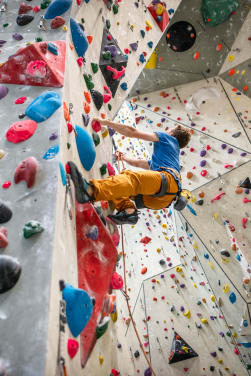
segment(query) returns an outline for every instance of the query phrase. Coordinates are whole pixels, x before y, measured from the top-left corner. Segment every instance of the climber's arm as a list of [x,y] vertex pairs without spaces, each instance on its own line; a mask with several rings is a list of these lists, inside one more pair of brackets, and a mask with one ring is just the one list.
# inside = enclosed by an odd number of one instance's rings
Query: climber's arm
[[126,157],[128,156],[124,156],[123,155],[122,160],[126,161],[129,165],[144,169],[148,169],[147,170],[150,168],[147,160],[133,159]]

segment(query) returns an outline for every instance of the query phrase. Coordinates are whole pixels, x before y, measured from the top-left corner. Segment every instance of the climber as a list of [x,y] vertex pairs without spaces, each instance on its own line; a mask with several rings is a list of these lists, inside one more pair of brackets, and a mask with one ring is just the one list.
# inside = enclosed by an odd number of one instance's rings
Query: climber
[[92,201],[111,200],[114,204],[117,214],[108,216],[117,224],[136,224],[138,220],[138,213],[137,209],[147,208],[154,209],[161,209],[169,206],[174,201],[181,190],[181,183],[179,157],[180,148],[184,148],[190,140],[191,134],[188,129],[180,125],[171,130],[164,132],[146,133],[129,126],[107,120],[99,119],[95,118],[94,120],[113,129],[117,132],[127,137],[141,139],[147,141],[154,142],[153,154],[151,160],[137,160],[131,159],[122,153],[118,152],[116,157],[123,160],[132,166],[138,167],[145,170],[137,171],[125,170],[121,173],[115,176],[111,176],[105,179],[93,179],[88,182],[83,178],[73,162],[68,162],[71,178],[74,183],[77,201],[81,203]]

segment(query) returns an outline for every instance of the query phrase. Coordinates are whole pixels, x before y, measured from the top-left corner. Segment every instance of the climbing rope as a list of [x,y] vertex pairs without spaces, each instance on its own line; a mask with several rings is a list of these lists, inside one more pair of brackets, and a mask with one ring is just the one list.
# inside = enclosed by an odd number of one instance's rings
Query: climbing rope
[[[157,376],[156,372],[155,372],[147,355],[144,349],[144,347],[139,335],[135,322],[133,319],[133,317],[129,303],[129,299],[130,299],[127,292],[126,273],[125,257],[124,244],[124,238],[123,225],[121,225],[121,243],[122,247],[123,265],[124,282],[125,294],[124,294],[126,301],[130,318],[136,335],[141,349],[146,360],[152,372],[153,376]],[[118,171],[120,174],[120,162],[122,165],[122,170],[126,169],[125,168],[122,158],[122,153],[120,152],[116,152],[117,159],[118,163]]]

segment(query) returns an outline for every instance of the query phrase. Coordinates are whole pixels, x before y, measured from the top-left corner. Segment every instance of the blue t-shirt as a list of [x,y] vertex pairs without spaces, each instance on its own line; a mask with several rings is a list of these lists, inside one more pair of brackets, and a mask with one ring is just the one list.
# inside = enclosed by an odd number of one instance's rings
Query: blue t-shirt
[[[155,132],[160,140],[155,142],[154,143],[154,147],[152,157],[152,159],[148,161],[151,170],[158,171],[164,170],[165,167],[174,169],[180,174],[180,166],[179,159],[180,149],[179,144],[176,138],[167,133],[161,132]],[[179,182],[175,175],[172,171],[167,171],[174,176],[176,181]]]

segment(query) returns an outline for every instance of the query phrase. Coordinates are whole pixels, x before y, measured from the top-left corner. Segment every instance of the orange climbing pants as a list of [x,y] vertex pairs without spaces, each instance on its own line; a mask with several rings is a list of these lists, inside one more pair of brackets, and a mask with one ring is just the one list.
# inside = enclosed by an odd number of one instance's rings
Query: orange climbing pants
[[[151,195],[158,193],[161,187],[161,176],[160,172],[150,170],[138,171],[124,170],[123,172],[115,176],[111,176],[105,179],[94,179],[90,181],[94,187],[94,197],[95,201],[107,200],[113,202],[117,210],[120,211],[127,208],[136,208],[135,204],[132,201],[133,197],[139,194],[143,194],[143,202],[146,207],[152,209],[161,209],[167,207],[175,197],[175,195],[166,195],[162,197],[152,197]],[[172,174],[166,171],[160,171],[166,175],[168,183],[168,192],[178,192],[178,185]]]

